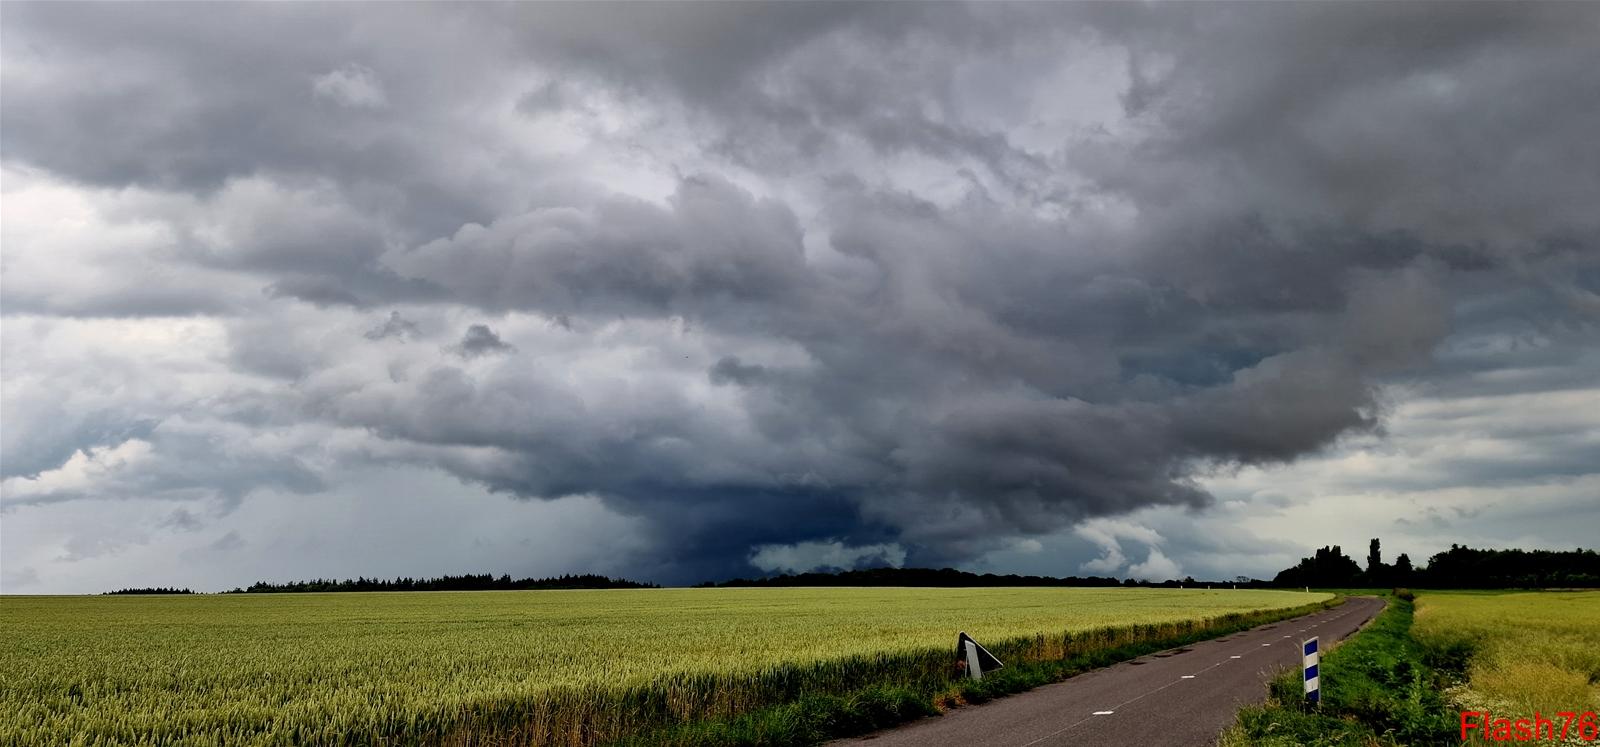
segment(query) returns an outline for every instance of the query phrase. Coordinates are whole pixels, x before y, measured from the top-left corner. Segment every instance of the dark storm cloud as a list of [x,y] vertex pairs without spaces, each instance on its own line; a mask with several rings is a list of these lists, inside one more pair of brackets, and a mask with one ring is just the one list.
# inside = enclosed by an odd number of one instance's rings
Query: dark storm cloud
[[[487,6],[465,7],[447,21],[425,6],[396,7],[381,15],[338,8],[253,12],[156,2],[126,8],[21,3],[7,6],[4,40],[10,62],[2,77],[9,105],[0,116],[7,137],[0,151],[8,162],[30,165],[85,183],[114,187],[141,186],[212,196],[235,180],[261,177],[279,180],[289,189],[337,187],[339,202],[364,214],[382,216],[389,231],[415,240],[444,234],[469,221],[488,221],[540,181],[527,174],[541,165],[499,148],[494,132],[458,111],[501,80],[490,73],[522,57]],[[328,238],[297,269],[303,272],[352,261],[352,249]],[[293,236],[295,223],[274,226]],[[472,161],[495,164],[497,169],[476,167]]]
[[[811,542],[842,549],[904,545],[910,564],[962,562],[1021,538],[1154,506],[1205,507],[1213,501],[1198,479],[1212,470],[1287,463],[1383,424],[1379,384],[1401,378],[1450,383],[1478,365],[1471,349],[1439,344],[1496,332],[1511,309],[1560,350],[1595,349],[1600,229],[1600,75],[1600,11],[1579,4],[1192,5],[888,4],[404,6],[379,15],[354,7],[12,5],[6,5],[4,159],[88,187],[151,189],[191,201],[130,212],[175,226],[167,267],[250,277],[265,321],[233,324],[229,365],[282,384],[250,395],[277,415],[421,447],[414,460],[522,498],[592,495],[643,523],[657,544],[648,567],[666,581],[745,572],[753,548]],[[568,340],[525,343],[518,329],[472,324],[459,341],[443,340],[380,364],[320,355],[268,333],[275,310],[302,301],[324,314],[412,304],[453,319],[539,317]],[[584,155],[563,159],[518,148],[568,117],[588,122]],[[583,163],[591,153],[659,155],[661,182],[642,186]],[[301,461],[288,458],[200,476],[230,486],[281,465],[293,491],[316,487]],[[1544,459],[1477,470],[1571,475],[1589,447],[1569,444]],[[365,337],[418,339],[420,327],[394,311]],[[1551,376],[1574,371],[1572,360],[1551,352]],[[605,371],[570,362],[581,353],[605,357]]]

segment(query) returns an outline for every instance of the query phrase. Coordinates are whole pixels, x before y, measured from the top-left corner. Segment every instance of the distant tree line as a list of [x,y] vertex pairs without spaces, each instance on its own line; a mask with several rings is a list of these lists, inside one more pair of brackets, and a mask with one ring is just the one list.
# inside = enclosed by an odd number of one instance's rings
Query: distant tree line
[[1541,550],[1479,550],[1453,544],[1450,549],[1432,556],[1425,567],[1415,568],[1407,554],[1398,555],[1393,564],[1383,563],[1379,539],[1371,539],[1365,569],[1335,545],[1321,548],[1295,566],[1279,572],[1270,586],[1338,588],[1363,587],[1410,587],[1458,589],[1488,588],[1600,588],[1600,554],[1592,550],[1553,551]]
[[[756,579],[740,578],[722,582],[699,583],[696,588],[717,587],[795,587],[818,586],[902,587],[1106,587],[1129,586],[1168,587],[1207,585],[1192,578],[1159,582],[1103,577],[1056,577],[1012,574],[1000,575],[989,573],[980,574],[948,568],[937,569],[884,567],[849,571],[785,574]],[[1220,585],[1232,582],[1208,582]]]
[[246,588],[235,589],[230,593],[362,592],[421,591],[552,590],[591,589],[625,589],[658,588],[657,585],[591,574],[565,575],[558,577],[512,579],[509,575],[470,574],[432,578],[399,577],[392,580],[360,577],[353,580],[320,579],[282,583],[257,582]]
[[1241,576],[1222,581],[1189,578],[1157,582],[1099,577],[978,574],[949,568],[886,568],[776,575],[762,578],[700,583],[696,587],[814,587],[818,586],[901,587],[1086,587],[1223,588],[1236,586],[1242,588],[1362,588],[1416,587],[1423,588],[1600,588],[1600,552],[1580,549],[1572,551],[1477,550],[1457,545],[1432,557],[1424,568],[1415,567],[1408,554],[1400,553],[1392,564],[1383,562],[1380,539],[1370,541],[1365,568],[1336,545],[1324,547],[1267,581]]
[[[1538,550],[1479,550],[1457,545],[1432,557],[1424,567],[1414,567],[1408,555],[1401,553],[1392,564],[1383,562],[1379,538],[1370,541],[1365,568],[1335,545],[1324,547],[1267,581],[1241,576],[1225,581],[1198,581],[1192,577],[1159,582],[1098,577],[979,574],[950,568],[879,568],[830,572],[815,572],[702,583],[696,587],[814,587],[818,586],[893,587],[1140,587],[1173,588],[1229,587],[1268,588],[1277,587],[1358,588],[1362,587],[1475,588],[1600,588],[1600,554],[1593,550],[1554,551]],[[564,575],[558,577],[512,579],[509,575],[473,574],[432,578],[359,579],[319,579],[281,583],[260,582],[226,593],[538,590],[660,588],[654,584],[592,574]],[[106,594],[121,595],[194,594],[189,588],[125,588]]]
[[1476,550],[1452,544],[1452,549],[1432,556],[1423,575],[1426,581],[1415,585],[1445,588],[1600,588],[1600,554],[1593,550],[1557,551],[1535,550]]

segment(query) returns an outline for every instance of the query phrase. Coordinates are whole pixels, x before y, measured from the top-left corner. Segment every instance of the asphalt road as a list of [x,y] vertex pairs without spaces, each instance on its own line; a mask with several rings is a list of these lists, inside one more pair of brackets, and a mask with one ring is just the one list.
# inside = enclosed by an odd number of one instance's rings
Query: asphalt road
[[1239,707],[1265,701],[1265,683],[1276,671],[1300,665],[1300,640],[1319,635],[1323,649],[1351,634],[1384,607],[1381,599],[1355,596],[1339,607],[1099,669],[1057,683],[981,705],[956,709],[949,713],[862,738],[833,742],[835,746],[886,747],[959,746],[988,747],[1041,747],[1065,745],[1126,746],[1132,747],[1214,745],[1221,732],[1232,723]]

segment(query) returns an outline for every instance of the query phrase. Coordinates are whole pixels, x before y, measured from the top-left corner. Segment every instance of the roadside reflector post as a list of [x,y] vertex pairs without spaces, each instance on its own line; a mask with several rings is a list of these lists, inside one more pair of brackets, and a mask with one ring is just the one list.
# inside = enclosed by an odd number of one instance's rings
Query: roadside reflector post
[[980,680],[984,672],[1000,669],[1005,665],[964,632],[960,632],[958,636],[957,655],[956,665],[958,672],[964,672],[969,679]]
[[1320,656],[1318,648],[1318,637],[1313,637],[1302,642],[1304,690],[1306,701],[1314,706],[1320,706],[1320,685],[1318,667]]

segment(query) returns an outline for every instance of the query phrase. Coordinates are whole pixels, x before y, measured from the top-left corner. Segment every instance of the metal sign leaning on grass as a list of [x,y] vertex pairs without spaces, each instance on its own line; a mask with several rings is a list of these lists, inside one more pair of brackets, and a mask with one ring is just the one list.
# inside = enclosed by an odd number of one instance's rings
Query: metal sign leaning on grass
[[956,665],[958,672],[963,672],[970,678],[976,680],[981,679],[983,672],[1003,668],[1003,664],[996,658],[964,632],[958,634],[957,661]]

